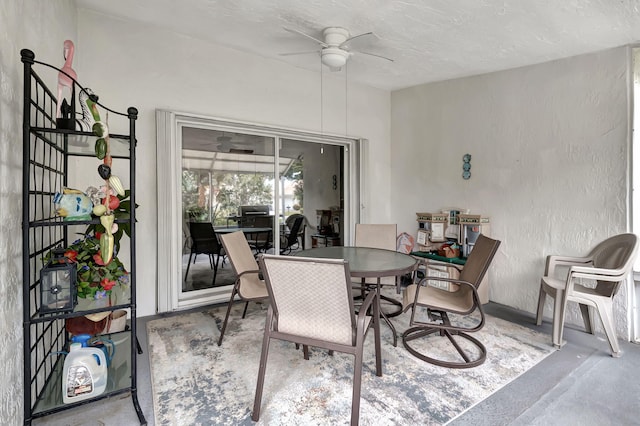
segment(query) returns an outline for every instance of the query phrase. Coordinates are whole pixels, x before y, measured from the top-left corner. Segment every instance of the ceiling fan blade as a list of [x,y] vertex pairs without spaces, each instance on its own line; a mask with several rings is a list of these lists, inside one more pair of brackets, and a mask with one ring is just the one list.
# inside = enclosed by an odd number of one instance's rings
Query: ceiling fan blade
[[375,34],[372,32],[368,32],[364,33],[347,38],[344,42],[343,42],[337,47],[341,47],[341,48],[346,45],[351,41],[357,38],[365,36],[372,35],[375,37]]
[[314,37],[310,35],[298,30],[285,27],[283,27],[283,29],[289,32],[304,36],[305,37],[310,39],[318,43],[323,47],[328,47],[328,46],[325,42]]
[[355,53],[360,54],[362,54],[372,56],[386,60],[392,62],[394,62],[394,60],[390,58],[383,56],[367,52],[359,51],[355,51]]
[[296,52],[284,53],[280,53],[279,56],[288,56],[301,55],[314,53],[317,54],[321,52],[318,50],[313,50],[315,51]]

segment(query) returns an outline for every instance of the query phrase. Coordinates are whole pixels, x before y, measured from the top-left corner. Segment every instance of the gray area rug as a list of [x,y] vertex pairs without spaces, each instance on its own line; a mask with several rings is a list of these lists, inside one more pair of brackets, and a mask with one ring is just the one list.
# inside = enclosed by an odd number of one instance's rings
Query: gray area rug
[[[226,307],[171,316],[148,322],[147,327],[156,425],[252,425],[251,414],[254,397],[266,309],[265,304],[251,304],[245,320],[240,318],[244,304],[235,304],[222,346],[218,347],[217,342]],[[393,348],[391,330],[381,322],[382,342],[383,377],[376,377],[372,329],[367,335],[362,376],[360,419],[361,425],[438,425],[447,423],[519,376],[553,352],[549,336],[488,315],[485,327],[474,335],[486,345],[488,353],[486,362],[479,367],[463,370],[454,370],[427,364],[408,353],[399,338],[398,347]],[[273,340],[270,347],[260,421],[256,424],[273,425],[332,425],[349,423],[352,393],[353,357],[337,353],[330,357],[325,350],[311,349],[311,358],[307,362],[294,344]],[[408,327],[409,313],[391,319],[400,333]],[[430,347],[435,351],[444,339],[437,339]]]

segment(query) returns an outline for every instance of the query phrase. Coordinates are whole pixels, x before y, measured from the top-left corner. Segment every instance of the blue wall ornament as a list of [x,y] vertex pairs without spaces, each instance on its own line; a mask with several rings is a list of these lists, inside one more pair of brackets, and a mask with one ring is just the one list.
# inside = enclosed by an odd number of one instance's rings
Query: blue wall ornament
[[463,173],[462,175],[463,179],[468,180],[471,176],[470,170],[471,168],[470,162],[471,158],[471,154],[465,154],[463,157]]

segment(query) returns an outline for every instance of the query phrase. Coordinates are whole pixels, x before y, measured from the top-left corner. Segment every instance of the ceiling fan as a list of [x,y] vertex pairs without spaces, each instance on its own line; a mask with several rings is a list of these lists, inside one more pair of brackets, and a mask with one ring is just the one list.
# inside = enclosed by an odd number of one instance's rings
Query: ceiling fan
[[214,148],[218,151],[227,153],[240,154],[251,154],[255,151],[252,149],[240,148],[233,143],[233,138],[223,132],[222,135],[217,137],[216,140],[217,144]]
[[383,59],[393,63],[393,59],[368,52],[353,50],[349,47],[349,43],[355,39],[367,36],[375,36],[373,32],[369,32],[351,36],[349,31],[340,27],[331,27],[325,28],[322,32],[324,39],[323,41],[313,36],[298,30],[284,27],[285,30],[303,36],[316,42],[321,46],[321,50],[303,52],[287,53],[280,54],[283,56],[288,56],[315,53],[320,53],[322,63],[327,66],[333,71],[338,71],[345,65],[347,61],[354,53],[358,53]]

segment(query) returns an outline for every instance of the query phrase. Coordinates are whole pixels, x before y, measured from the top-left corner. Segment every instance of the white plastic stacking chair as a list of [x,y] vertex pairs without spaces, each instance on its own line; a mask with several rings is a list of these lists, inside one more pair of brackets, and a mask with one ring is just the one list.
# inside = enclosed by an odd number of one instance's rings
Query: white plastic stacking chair
[[[585,257],[577,257],[552,255],[548,256],[544,275],[541,280],[536,321],[541,326],[546,296],[554,297],[553,314],[553,333],[552,340],[555,347],[560,349],[563,344],[563,332],[567,302],[577,302],[580,306],[586,331],[593,334],[594,326],[590,308],[596,310],[600,318],[614,358],[621,355],[615,331],[613,309],[613,298],[618,291],[621,284],[631,272],[638,248],[638,239],[636,234],[619,234],[600,243]],[[566,277],[561,277],[558,270],[561,265],[569,268]],[[580,280],[591,280],[596,286],[584,286]]]

